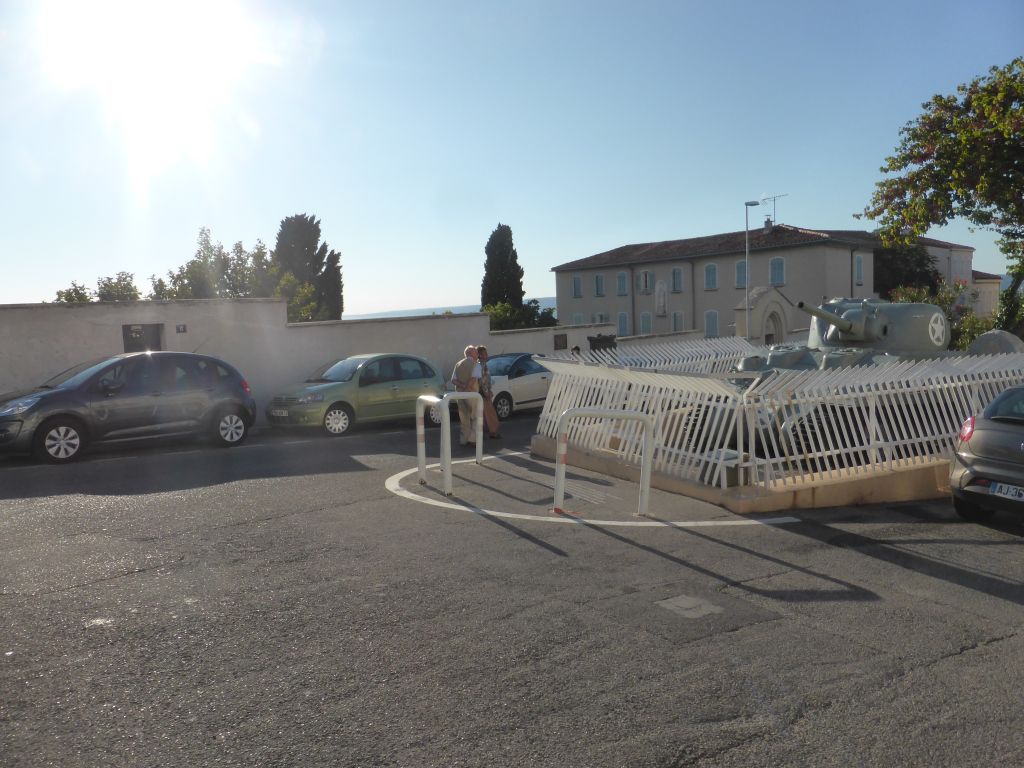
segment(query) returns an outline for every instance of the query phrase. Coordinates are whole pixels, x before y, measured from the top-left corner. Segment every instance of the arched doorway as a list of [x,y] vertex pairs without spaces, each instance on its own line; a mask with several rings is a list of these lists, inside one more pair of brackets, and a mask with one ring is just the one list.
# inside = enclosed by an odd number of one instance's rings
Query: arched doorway
[[773,311],[766,318],[764,330],[764,342],[765,346],[769,346],[783,342],[785,338],[784,326],[781,318],[778,313]]

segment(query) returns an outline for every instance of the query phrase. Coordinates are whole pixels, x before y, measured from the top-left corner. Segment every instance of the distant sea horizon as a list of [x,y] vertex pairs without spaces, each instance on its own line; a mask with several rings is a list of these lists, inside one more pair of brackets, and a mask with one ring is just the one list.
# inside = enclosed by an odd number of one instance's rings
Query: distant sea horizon
[[[385,318],[417,316],[450,313],[454,314],[471,313],[476,313],[480,311],[480,303],[467,305],[452,305],[436,307],[405,309],[355,315],[343,312],[342,319],[347,320],[380,319]],[[556,297],[540,297],[535,299],[539,304],[541,310],[556,307]],[[524,299],[525,302],[534,299]]]

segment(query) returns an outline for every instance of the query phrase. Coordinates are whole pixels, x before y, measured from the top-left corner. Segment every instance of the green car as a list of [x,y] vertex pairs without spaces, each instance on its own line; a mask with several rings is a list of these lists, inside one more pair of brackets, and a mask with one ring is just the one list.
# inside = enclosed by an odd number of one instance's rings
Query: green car
[[[275,396],[265,410],[269,423],[276,426],[319,426],[331,435],[343,435],[355,424],[403,419],[414,420],[417,398],[422,395],[444,396],[445,386],[434,366],[422,358],[410,355],[385,353],[356,355],[322,367],[303,383]],[[435,406],[426,412],[425,423],[430,427],[441,423],[440,409]]]

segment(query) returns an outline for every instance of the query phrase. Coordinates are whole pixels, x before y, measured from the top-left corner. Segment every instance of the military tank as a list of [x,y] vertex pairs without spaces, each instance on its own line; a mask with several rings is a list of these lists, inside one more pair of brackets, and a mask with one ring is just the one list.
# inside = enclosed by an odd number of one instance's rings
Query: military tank
[[[802,345],[784,344],[770,346],[767,355],[755,355],[742,359],[735,369],[748,375],[731,379],[738,388],[746,389],[755,382],[784,370],[824,370],[866,365],[884,365],[907,360],[921,360],[963,355],[964,351],[948,349],[951,332],[945,313],[937,306],[925,303],[892,303],[884,300],[836,298],[817,307],[800,302],[796,306],[811,317],[807,343]],[[798,406],[759,414],[760,435],[769,430],[775,433],[775,440],[792,455],[799,455],[812,445],[828,445],[834,448],[845,448],[870,443],[861,413],[843,403],[824,402],[810,407]],[[1017,337],[1002,331],[990,331],[975,341],[965,354],[995,354],[1021,351],[1024,345]],[[900,415],[880,401],[875,414],[877,433],[897,433]],[[754,452],[760,455],[772,455],[772,447],[755,439]],[[950,423],[960,423],[962,414],[949,415]]]
[[950,339],[950,329],[944,312],[936,305],[921,303],[893,303],[881,300],[841,298],[831,300],[816,308],[800,301],[796,307],[812,316],[806,345],[782,344],[772,346],[766,355],[757,355],[744,358],[736,367],[740,372],[757,372],[781,369],[796,370],[828,369],[867,364],[882,364],[908,359],[927,359],[946,355]]

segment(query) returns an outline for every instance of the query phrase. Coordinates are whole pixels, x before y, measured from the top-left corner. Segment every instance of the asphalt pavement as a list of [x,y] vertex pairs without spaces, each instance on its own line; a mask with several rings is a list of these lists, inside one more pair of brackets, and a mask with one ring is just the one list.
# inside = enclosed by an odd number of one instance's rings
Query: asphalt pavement
[[[416,470],[415,433],[405,425],[367,428],[336,439],[258,429],[244,446],[227,450],[194,443],[95,452],[73,466],[54,467],[0,457],[0,765],[9,766],[783,766],[1001,766],[1023,764],[1021,626],[1024,621],[1024,524],[1004,516],[985,526],[960,522],[946,501],[744,517],[696,500],[652,490],[649,517],[637,518],[638,487],[632,483],[570,468],[565,513],[552,512],[554,467],[527,453],[536,418],[525,414],[504,424],[502,441],[487,441],[484,462],[456,444],[452,496],[444,496],[440,467],[432,466],[423,485]],[[429,430],[430,464],[438,462],[439,432]]]

